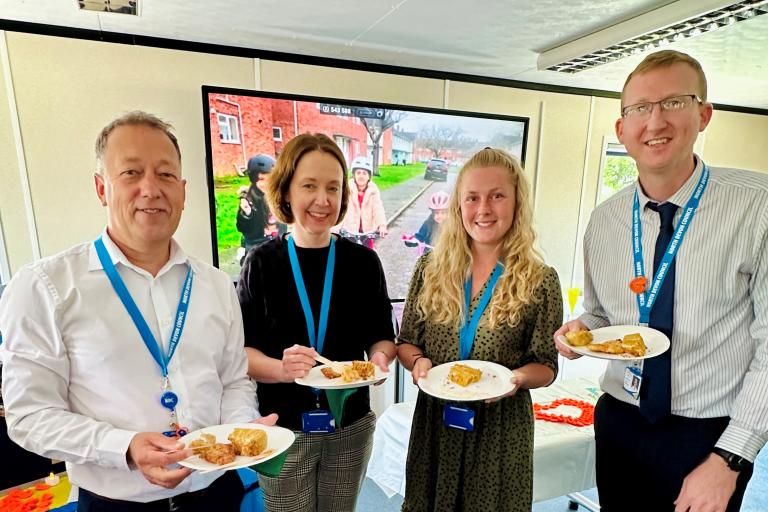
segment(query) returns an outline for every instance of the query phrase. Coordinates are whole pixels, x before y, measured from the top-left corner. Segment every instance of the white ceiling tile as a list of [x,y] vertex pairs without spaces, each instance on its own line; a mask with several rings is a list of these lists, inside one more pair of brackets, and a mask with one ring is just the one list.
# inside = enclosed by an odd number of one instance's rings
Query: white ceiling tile
[[[593,0],[484,0],[472,3],[465,0],[326,0],[322,1],[232,0],[213,2],[202,0],[140,0],[140,17],[79,11],[75,0],[0,0],[0,18],[38,23],[308,55],[573,87],[619,91],[628,72],[644,57],[640,55],[571,75],[536,70],[537,53],[615,23],[670,3],[666,1],[638,0],[597,1]],[[670,47],[688,52],[701,61],[710,81],[710,100],[720,103],[768,109],[768,14],[721,30],[674,44]]]

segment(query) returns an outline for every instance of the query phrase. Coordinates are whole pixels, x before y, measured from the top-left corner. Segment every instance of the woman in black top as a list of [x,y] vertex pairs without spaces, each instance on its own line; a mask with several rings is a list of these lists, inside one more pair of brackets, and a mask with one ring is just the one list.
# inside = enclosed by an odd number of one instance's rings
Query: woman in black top
[[[257,393],[261,411],[278,412],[280,424],[298,432],[297,440],[278,478],[260,477],[267,511],[353,510],[370,454],[375,418],[370,409],[368,387],[359,388],[346,399],[341,420],[332,432],[316,433],[318,417],[328,428],[332,415],[315,415],[319,411],[330,411],[327,395],[294,383],[294,379],[305,376],[315,364],[314,358],[322,345],[322,355],[334,361],[361,360],[367,354],[369,360],[386,372],[396,353],[390,305],[380,261],[373,251],[332,235],[330,229],[344,216],[348,194],[342,152],[328,137],[318,134],[302,134],[291,140],[284,148],[271,175],[267,195],[271,208],[282,222],[293,224],[292,234],[263,244],[249,253],[243,267],[238,287],[244,322],[250,376],[259,383]],[[303,283],[314,323],[314,344],[299,295]],[[326,315],[322,306],[329,258],[332,254],[331,291]],[[290,254],[293,244],[300,276],[296,278]],[[327,328],[323,337],[317,330],[327,314]],[[313,412],[315,424],[310,424],[305,413]]]

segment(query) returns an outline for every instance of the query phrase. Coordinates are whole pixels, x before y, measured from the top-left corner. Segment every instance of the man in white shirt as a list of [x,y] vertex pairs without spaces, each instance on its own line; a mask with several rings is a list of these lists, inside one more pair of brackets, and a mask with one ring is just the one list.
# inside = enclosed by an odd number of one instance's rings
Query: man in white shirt
[[597,485],[603,512],[641,510],[689,512],[738,511],[757,454],[768,438],[768,229],[768,174],[709,167],[692,150],[698,134],[708,127],[714,107],[706,101],[706,79],[698,61],[674,50],[650,54],[629,76],[622,91],[621,116],[616,123],[617,135],[639,167],[639,180],[594,209],[584,240],[585,267],[584,316],[567,323],[554,334],[559,353],[571,359],[579,356],[557,338],[567,332],[610,325],[646,324],[668,335],[672,348],[643,361],[611,361],[600,383],[605,392],[596,406],[595,423]]
[[[232,282],[226,274],[184,253],[172,237],[178,226],[186,195],[179,147],[169,125],[151,114],[136,111],[116,119],[103,129],[96,142],[97,173],[93,176],[97,195],[108,214],[108,225],[95,242],[82,243],[65,252],[25,266],[16,273],[0,301],[0,329],[2,333],[3,391],[9,436],[25,448],[40,455],[66,461],[70,481],[79,487],[78,511],[237,510],[244,490],[235,472],[200,474],[174,464],[190,455],[178,440],[177,434],[212,425],[249,421],[259,417],[254,388],[247,377],[241,312]],[[273,415],[257,421],[274,425]]]

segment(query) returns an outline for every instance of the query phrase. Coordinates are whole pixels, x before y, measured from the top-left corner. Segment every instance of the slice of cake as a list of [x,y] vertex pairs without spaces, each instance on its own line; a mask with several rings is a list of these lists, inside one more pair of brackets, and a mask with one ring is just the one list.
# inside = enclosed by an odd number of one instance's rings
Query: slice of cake
[[201,456],[204,460],[217,465],[223,465],[228,464],[234,461],[236,456],[235,447],[231,444],[217,443],[212,446],[205,448]]
[[235,447],[231,444],[217,443],[214,435],[205,433],[201,435],[198,439],[191,442],[189,446],[193,451],[194,454],[209,462],[219,465],[227,464],[235,460]]
[[321,373],[328,379],[334,379],[342,376],[342,374],[335,372],[333,368],[327,366],[320,369]]
[[355,370],[362,380],[366,380],[370,379],[374,377],[375,371],[373,363],[368,361],[353,361],[352,368]]
[[261,429],[235,428],[233,432],[228,437],[229,441],[234,445],[235,451],[238,455],[249,456],[254,456],[259,454],[265,450],[267,446],[267,433]]
[[216,438],[213,434],[204,433],[197,439],[191,442],[189,446],[193,451],[193,454],[200,455],[204,452],[207,447],[213,446],[216,442]]
[[642,337],[638,332],[633,334],[629,334],[625,336],[622,341],[622,346],[625,352],[633,356],[637,357],[641,357],[645,355],[647,348]]
[[622,340],[617,339],[600,343],[591,343],[586,346],[586,348],[592,351],[597,352],[619,355],[623,353],[624,349],[622,346]]
[[463,387],[465,387],[475,382],[479,381],[482,375],[482,371],[463,364],[457,363],[450,368],[448,376],[451,381]]
[[360,376],[353,366],[349,365],[345,365],[344,370],[343,368],[342,378],[345,383],[349,383],[361,380]]

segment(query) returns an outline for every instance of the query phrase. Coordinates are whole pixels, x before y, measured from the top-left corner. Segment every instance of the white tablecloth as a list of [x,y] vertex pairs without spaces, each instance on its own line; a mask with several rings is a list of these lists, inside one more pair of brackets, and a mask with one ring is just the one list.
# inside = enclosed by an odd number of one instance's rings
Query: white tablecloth
[[[540,501],[595,487],[595,452],[593,426],[577,427],[566,424],[537,420],[535,424],[534,447],[534,474],[533,495],[534,501]],[[377,483],[388,497],[405,494],[405,466],[415,401],[391,405],[378,419],[374,439],[373,450],[366,475]],[[597,382],[593,379],[580,378],[553,383],[550,387],[531,391],[535,403],[546,403],[561,398],[575,398],[595,404],[600,392]],[[577,416],[581,411],[572,407],[563,406],[550,412]]]

